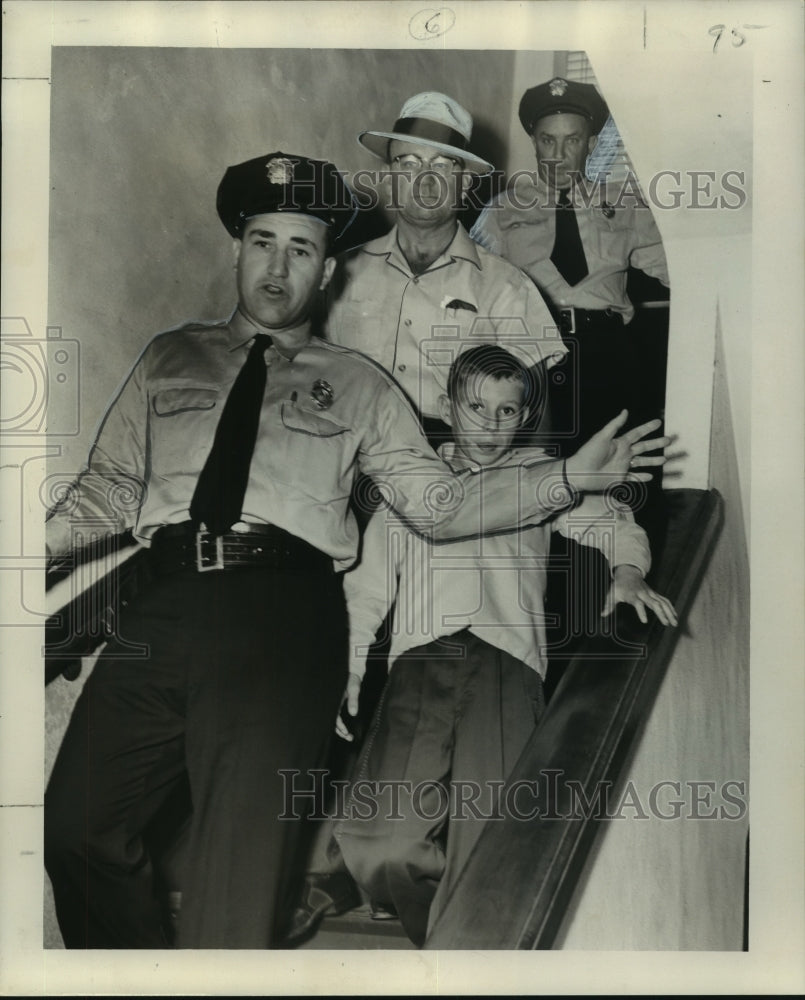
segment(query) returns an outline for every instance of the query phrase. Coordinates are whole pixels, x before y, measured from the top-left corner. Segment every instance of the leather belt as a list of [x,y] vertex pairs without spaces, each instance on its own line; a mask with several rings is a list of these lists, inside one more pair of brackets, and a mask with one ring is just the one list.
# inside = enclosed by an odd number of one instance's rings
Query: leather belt
[[220,570],[234,570],[246,568],[272,568],[287,571],[313,571],[330,573],[334,572],[331,558],[310,544],[282,529],[272,525],[243,525],[237,530],[215,537],[205,530],[199,530],[189,521],[162,527],[153,536],[150,549],[151,565],[157,575],[191,571],[199,573]]
[[572,335],[585,329],[592,329],[596,327],[623,327],[623,315],[616,310],[609,308],[602,310],[589,310],[573,307],[567,307],[556,310],[556,318],[562,333]]

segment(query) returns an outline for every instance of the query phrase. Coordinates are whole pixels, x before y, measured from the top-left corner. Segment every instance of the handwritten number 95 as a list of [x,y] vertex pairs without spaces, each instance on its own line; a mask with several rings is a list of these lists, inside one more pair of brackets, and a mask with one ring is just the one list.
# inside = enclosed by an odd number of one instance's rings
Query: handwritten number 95
[[[714,37],[713,53],[715,54],[720,40],[727,27],[723,24],[718,24],[713,26],[709,29],[708,34]],[[730,32],[732,46],[737,48],[744,44],[746,40],[746,36],[733,27]]]

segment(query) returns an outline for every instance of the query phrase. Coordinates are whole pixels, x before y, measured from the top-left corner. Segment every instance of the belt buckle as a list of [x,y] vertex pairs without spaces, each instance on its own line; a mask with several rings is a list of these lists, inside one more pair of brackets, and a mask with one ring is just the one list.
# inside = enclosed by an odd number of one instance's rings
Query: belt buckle
[[195,537],[196,569],[198,573],[216,570],[222,570],[225,568],[224,563],[223,540],[222,536],[215,536],[215,557],[214,562],[204,562],[210,557],[205,555],[203,549],[204,544],[212,537],[206,529],[197,530]]
[[576,324],[575,307],[566,307],[560,310],[560,316],[569,316],[570,322],[570,328],[565,330],[564,332],[571,336],[575,334],[576,330]]

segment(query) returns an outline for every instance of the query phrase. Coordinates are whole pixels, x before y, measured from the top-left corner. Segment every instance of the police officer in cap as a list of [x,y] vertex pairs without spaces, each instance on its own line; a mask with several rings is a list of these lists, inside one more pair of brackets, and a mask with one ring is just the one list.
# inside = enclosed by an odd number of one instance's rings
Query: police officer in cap
[[[391,378],[370,360],[313,336],[311,306],[333,271],[333,248],[354,216],[353,198],[333,164],[277,151],[227,169],[218,192],[218,213],[232,238],[239,304],[226,322],[189,324],[152,339],[107,411],[86,468],[49,517],[46,537],[52,557],[70,551],[84,524],[114,521],[146,547],[152,583],[123,608],[118,630],[81,691],[52,773],[45,800],[45,859],[67,948],[162,947],[166,939],[142,833],[179,784],[188,781],[192,800],[178,944],[190,948],[268,948],[280,940],[302,807],[298,795],[311,771],[321,764],[346,685],[347,621],[340,574],[358,557],[358,528],[348,503],[357,472],[370,476],[398,513],[428,537],[463,536],[539,520],[572,502],[576,491],[646,476],[643,452],[656,445],[635,432],[619,437],[614,423],[566,463],[548,461],[526,476],[516,467],[458,482],[427,444],[410,406]],[[146,648],[147,658],[130,658],[131,642]]]
[[484,210],[470,233],[477,242],[522,268],[535,282],[551,308],[570,352],[564,366],[567,377],[556,369],[552,383],[553,428],[565,453],[571,453],[579,442],[624,407],[632,409],[643,373],[636,362],[638,346],[628,327],[636,312],[627,294],[627,273],[631,266],[668,285],[667,265],[659,231],[633,179],[625,186],[586,181],[583,170],[610,112],[594,86],[558,78],[526,90],[518,107],[521,124],[533,142],[537,161],[536,175],[520,177],[512,190],[495,198]]

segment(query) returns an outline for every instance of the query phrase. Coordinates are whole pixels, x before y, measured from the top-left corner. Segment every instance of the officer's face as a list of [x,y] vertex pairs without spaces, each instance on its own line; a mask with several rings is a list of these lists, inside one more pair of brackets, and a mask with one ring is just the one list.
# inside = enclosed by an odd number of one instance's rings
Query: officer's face
[[389,151],[389,173],[383,182],[388,207],[397,209],[402,217],[415,225],[432,225],[448,221],[454,218],[461,206],[461,196],[471,182],[471,176],[463,171],[463,163],[426,145],[391,140]]
[[479,375],[471,378],[457,390],[456,398],[451,401],[446,395],[440,396],[440,417],[452,427],[453,437],[458,452],[471,463],[481,466],[488,466],[502,458],[511,448],[515,434],[528,415],[528,410],[524,405],[525,388],[522,381],[517,378],[498,379],[490,375]]
[[581,115],[562,113],[549,115],[538,121],[532,137],[540,176],[551,188],[562,189],[570,186],[574,176],[582,173],[588,156],[596,145],[597,137],[591,134],[591,123]]
[[325,224],[307,215],[286,212],[260,215],[248,220],[241,240],[236,240],[234,247],[240,308],[255,324],[269,331],[293,330],[308,321],[316,293],[327,285],[334,267],[334,259],[327,256],[327,232]]

